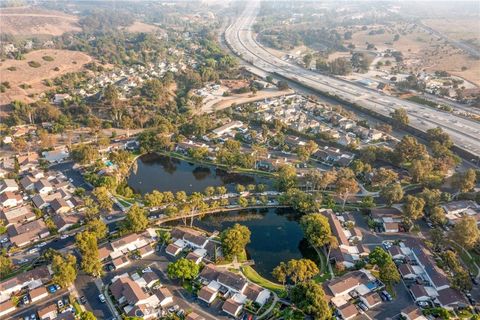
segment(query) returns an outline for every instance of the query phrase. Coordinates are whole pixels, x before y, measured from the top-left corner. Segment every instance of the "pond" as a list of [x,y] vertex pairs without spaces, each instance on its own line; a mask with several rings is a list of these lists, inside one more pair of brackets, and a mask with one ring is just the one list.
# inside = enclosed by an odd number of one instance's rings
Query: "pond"
[[309,258],[317,262],[318,259],[315,252],[304,238],[303,233],[298,222],[300,215],[292,209],[285,209],[242,210],[208,215],[202,219],[194,221],[194,226],[210,232],[216,231],[221,231],[238,223],[247,226],[251,232],[251,242],[247,246],[247,252],[249,259],[254,260],[255,264],[253,267],[259,274],[268,279],[274,280],[271,274],[272,270],[283,261],[286,262],[291,259]]
[[261,184],[272,185],[271,179],[247,174],[231,173],[213,166],[199,165],[182,160],[166,156],[154,154],[148,154],[139,157],[127,180],[129,186],[136,192],[142,194],[149,193],[154,190],[175,192],[180,191],[184,191],[188,194],[195,192],[203,192],[207,186],[224,186],[230,191],[234,190],[236,184]]

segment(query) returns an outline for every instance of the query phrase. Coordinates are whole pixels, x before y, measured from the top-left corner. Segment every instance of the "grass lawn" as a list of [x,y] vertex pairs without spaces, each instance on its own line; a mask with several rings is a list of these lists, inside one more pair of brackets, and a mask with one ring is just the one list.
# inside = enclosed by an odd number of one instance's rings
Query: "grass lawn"
[[126,201],[120,198],[117,198],[118,202],[122,204],[124,207],[128,207],[132,206],[132,203]]
[[318,283],[322,283],[326,281],[331,279],[331,277],[328,271],[323,274],[320,275],[320,274],[314,277],[313,280]]
[[241,268],[242,272],[247,279],[265,288],[275,292],[280,296],[286,295],[285,294],[285,286],[270,281],[264,278],[260,275],[250,266],[246,266]]
[[475,262],[478,264],[480,261],[480,257],[477,253],[473,252],[471,252],[472,258],[469,257],[462,248],[460,248],[457,244],[453,243],[452,244],[452,245],[456,250],[461,259],[465,265],[472,274],[476,276],[478,274],[478,270],[476,266],[475,267]]

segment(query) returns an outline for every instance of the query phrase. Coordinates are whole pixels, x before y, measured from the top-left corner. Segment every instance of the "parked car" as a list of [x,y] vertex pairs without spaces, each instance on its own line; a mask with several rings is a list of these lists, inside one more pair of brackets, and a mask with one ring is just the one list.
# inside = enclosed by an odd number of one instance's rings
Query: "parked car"
[[23,295],[22,301],[24,305],[30,304],[29,303],[30,301],[27,295],[25,295],[24,297]]
[[106,299],[104,295],[102,294],[101,294],[98,296],[100,301],[103,303],[107,302],[106,301]]
[[366,312],[367,310],[368,312],[368,308],[363,302],[359,302],[357,305],[359,308]]
[[55,285],[51,285],[47,287],[47,290],[51,293],[53,294],[54,293],[58,290],[57,289]]
[[62,300],[58,300],[57,304],[60,309],[64,307],[64,304]]
[[384,300],[386,301],[391,301],[393,300],[390,294],[385,290],[384,289],[381,293],[381,297],[386,299]]
[[428,302],[424,301],[419,301],[418,300],[417,305],[422,308],[426,308],[430,306],[430,304]]
[[85,304],[87,301],[85,297],[86,296],[81,296],[80,298],[80,302],[81,304]]

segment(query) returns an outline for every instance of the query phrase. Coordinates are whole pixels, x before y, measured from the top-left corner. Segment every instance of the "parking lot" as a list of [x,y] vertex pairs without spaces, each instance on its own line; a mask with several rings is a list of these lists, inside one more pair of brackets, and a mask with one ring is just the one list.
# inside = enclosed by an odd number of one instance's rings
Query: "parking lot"
[[49,295],[47,299],[38,304],[29,304],[24,306],[20,306],[18,310],[4,319],[24,319],[28,317],[32,319],[31,315],[34,314],[38,320],[37,311],[53,303],[57,304],[59,300],[62,300],[65,305],[67,301],[68,303],[68,298],[69,294],[68,294],[67,290],[63,289],[63,290],[58,291],[53,294]]

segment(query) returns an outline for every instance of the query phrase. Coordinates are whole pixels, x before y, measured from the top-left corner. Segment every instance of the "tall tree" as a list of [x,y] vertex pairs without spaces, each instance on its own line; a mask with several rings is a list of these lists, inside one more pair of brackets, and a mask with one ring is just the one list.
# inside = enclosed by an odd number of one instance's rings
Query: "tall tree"
[[67,254],[64,258],[61,254],[57,254],[53,256],[52,263],[53,281],[61,286],[61,287],[66,288],[73,284],[77,276],[76,261],[75,255]]
[[290,292],[290,297],[293,303],[300,309],[307,314],[311,315],[314,319],[319,320],[326,320],[331,319],[332,315],[332,311],[329,306],[325,296],[325,293],[321,285],[316,283],[313,281],[309,281],[307,282],[301,282],[296,285]]
[[359,190],[358,182],[356,181],[355,176],[352,170],[348,168],[343,168],[338,171],[336,183],[336,191],[337,195],[343,200],[342,207],[343,209],[347,200],[351,195],[356,194]]
[[220,236],[224,255],[229,259],[237,258],[244,255],[246,245],[250,242],[251,231],[247,227],[237,223],[233,226],[223,231]]
[[101,187],[97,187],[92,191],[93,195],[97,198],[100,209],[107,210],[111,210],[113,206],[113,201],[111,200],[111,196],[109,191],[106,187],[102,186]]
[[185,258],[181,258],[176,261],[168,265],[167,269],[167,273],[170,278],[175,279],[181,279],[183,283],[183,281],[188,280],[192,280],[196,278],[199,272],[199,266],[193,261]]
[[404,193],[402,188],[400,184],[399,183],[396,183],[388,185],[381,189],[380,194],[386,201],[388,206],[392,206],[395,203],[397,203],[401,201]]
[[319,269],[313,261],[309,259],[301,259],[297,260],[293,259],[287,262],[287,274],[290,279],[295,284],[299,282],[303,282],[309,280],[319,273]]
[[76,237],[76,245],[79,250],[81,254],[82,259],[81,264],[82,270],[88,274],[99,277],[102,273],[102,264],[99,258],[97,239],[96,234],[86,231],[79,233]]
[[409,119],[407,111],[403,108],[398,108],[400,109],[396,109],[392,112],[390,114],[394,122],[394,126],[395,125],[398,127],[404,127],[408,125],[409,123]]
[[405,202],[403,206],[403,212],[405,216],[412,220],[417,220],[422,217],[424,213],[423,211],[425,203],[425,201],[421,198],[416,197],[411,195],[407,195],[405,198]]
[[476,218],[469,216],[465,216],[460,219],[460,221],[456,223],[451,233],[452,239],[456,241],[459,245],[468,250],[472,249],[476,245],[478,244],[480,237],[480,232],[478,228]]
[[148,224],[148,220],[146,210],[138,206],[138,204],[133,204],[130,208],[126,216],[123,228],[125,232],[133,232],[137,233],[143,231],[147,228]]
[[297,185],[297,177],[295,168],[289,165],[284,165],[278,170],[276,182],[277,188],[281,191],[287,191],[288,189],[295,188]]
[[338,245],[336,237],[332,235],[332,234],[328,218],[321,214],[308,214],[301,217],[300,224],[306,238],[312,246],[319,248],[324,247],[327,249],[327,262],[329,259],[330,252],[332,248],[336,248]]
[[97,218],[95,219],[89,220],[86,225],[85,230],[86,230],[95,234],[95,235],[99,240],[105,238],[107,234],[108,230],[106,225],[101,219]]
[[462,173],[456,173],[452,178],[452,186],[459,192],[467,192],[471,190],[475,187],[476,181],[476,171],[473,169],[468,169],[468,170]]

